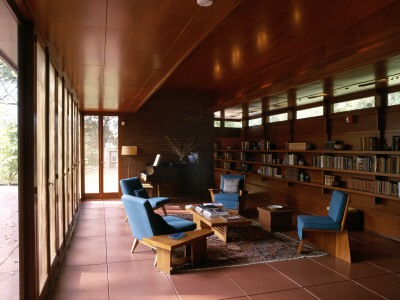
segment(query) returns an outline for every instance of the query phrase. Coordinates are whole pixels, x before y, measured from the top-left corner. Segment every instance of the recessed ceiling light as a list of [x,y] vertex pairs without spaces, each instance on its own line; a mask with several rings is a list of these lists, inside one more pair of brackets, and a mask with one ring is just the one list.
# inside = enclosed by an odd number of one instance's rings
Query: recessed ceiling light
[[200,6],[205,7],[211,6],[213,4],[213,0],[197,0],[197,4]]

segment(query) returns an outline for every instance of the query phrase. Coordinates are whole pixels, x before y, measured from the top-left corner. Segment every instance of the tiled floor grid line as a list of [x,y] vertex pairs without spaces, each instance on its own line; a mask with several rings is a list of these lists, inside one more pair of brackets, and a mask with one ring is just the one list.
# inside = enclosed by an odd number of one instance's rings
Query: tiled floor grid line
[[[264,263],[243,266],[179,273],[169,276],[159,272],[154,266],[155,255],[151,248],[140,243],[133,254],[129,253],[133,240],[128,221],[124,223],[125,213],[121,200],[108,201],[87,201],[82,204],[76,228],[54,291],[52,299],[59,300],[101,299],[108,300],[135,299],[192,299],[196,300],[221,299],[253,300],[270,299],[397,299],[400,292],[400,250],[400,243],[368,232],[351,232],[351,249],[356,261],[351,265],[327,255],[322,257]],[[184,213],[184,203],[174,203],[167,207],[168,213]],[[297,238],[295,230],[285,233],[293,238]]]

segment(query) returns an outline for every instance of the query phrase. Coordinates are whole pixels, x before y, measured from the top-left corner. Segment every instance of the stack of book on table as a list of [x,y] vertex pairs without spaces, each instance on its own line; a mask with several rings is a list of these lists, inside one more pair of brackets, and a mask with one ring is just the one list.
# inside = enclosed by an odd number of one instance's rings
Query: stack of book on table
[[229,215],[230,213],[224,209],[223,210],[223,206],[219,203],[204,203],[203,205],[199,205],[195,207],[196,212],[200,213],[198,214],[202,214],[206,217],[216,217],[224,215]]
[[203,214],[204,216],[209,218],[212,217],[216,217],[220,216],[229,215],[230,213],[222,208],[218,208],[218,207],[216,208],[210,208],[203,210]]

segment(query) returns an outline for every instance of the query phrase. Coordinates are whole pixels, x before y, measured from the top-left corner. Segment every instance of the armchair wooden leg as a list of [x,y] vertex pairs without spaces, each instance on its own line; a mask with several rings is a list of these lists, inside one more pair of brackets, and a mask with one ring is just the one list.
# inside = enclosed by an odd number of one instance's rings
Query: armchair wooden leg
[[161,206],[163,207],[161,207],[165,216],[167,216],[167,214],[166,209],[164,205]]
[[125,222],[127,222],[128,221],[128,217],[126,215]]
[[131,251],[132,254],[139,243],[139,240],[137,239],[135,239],[132,246]]
[[300,242],[298,249],[298,254],[302,253],[301,252],[302,247],[304,239],[303,241],[303,238]]
[[157,254],[156,254],[154,262],[154,265],[156,268],[157,264]]

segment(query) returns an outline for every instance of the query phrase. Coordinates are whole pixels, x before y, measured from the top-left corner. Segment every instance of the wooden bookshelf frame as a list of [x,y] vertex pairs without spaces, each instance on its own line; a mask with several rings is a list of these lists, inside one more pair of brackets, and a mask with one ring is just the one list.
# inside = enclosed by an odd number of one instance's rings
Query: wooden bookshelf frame
[[[314,187],[322,189],[322,193],[324,193],[328,190],[339,190],[348,193],[357,194],[374,198],[375,204],[381,204],[383,199],[396,201],[400,201],[400,197],[383,194],[373,193],[365,191],[354,189],[326,185],[322,183],[308,182],[280,177],[262,175],[254,172],[243,172],[237,169],[233,170],[215,167],[214,170],[228,174],[243,174],[249,176],[253,176],[261,178],[263,181],[268,180],[274,180],[287,182],[289,186],[292,184],[300,184]],[[366,180],[375,180],[379,177],[391,178],[400,182],[400,174],[394,173],[389,173],[366,171],[351,170],[332,168],[315,167],[308,165],[292,165],[280,163],[268,163],[254,160],[248,161],[233,159],[214,158],[214,161],[222,162],[242,163],[262,166],[265,165],[280,168],[296,168],[305,170],[322,171],[321,181],[322,181],[326,172],[330,172],[368,176],[373,177]],[[400,151],[352,151],[314,150],[259,150],[225,149],[215,149],[214,152],[230,152],[237,153],[241,152],[260,153],[272,153],[295,154],[306,154],[337,155],[350,156],[354,155],[367,156],[376,156],[376,155],[389,157],[392,156],[397,156],[400,160]],[[390,182],[394,180],[386,180]]]

